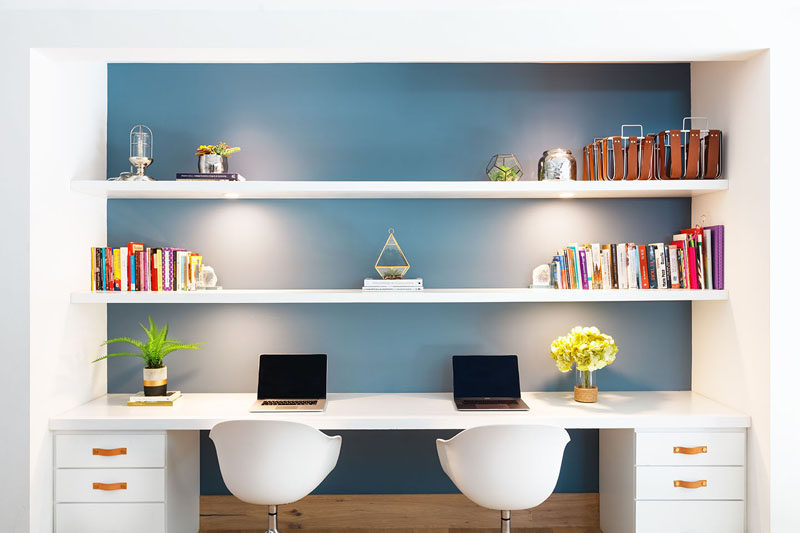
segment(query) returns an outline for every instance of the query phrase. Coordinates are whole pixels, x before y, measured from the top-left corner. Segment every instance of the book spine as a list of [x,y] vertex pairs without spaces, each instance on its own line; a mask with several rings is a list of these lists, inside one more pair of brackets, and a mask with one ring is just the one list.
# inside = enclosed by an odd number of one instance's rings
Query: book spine
[[647,260],[647,253],[646,246],[642,245],[638,245],[639,274],[640,272],[640,288],[645,289],[649,289],[648,267]]
[[129,291],[137,291],[136,283],[137,279],[135,272],[135,262],[136,260],[135,253],[129,253],[128,259],[129,263]]
[[581,248],[578,252],[579,256],[579,265],[581,276],[581,289],[587,290],[591,288],[589,277],[588,279],[587,256],[585,248]]
[[708,289],[714,289],[713,278],[713,263],[712,240],[711,230],[707,228],[703,230],[703,235],[704,239],[703,244],[704,271],[705,287]]
[[656,285],[658,289],[665,289],[669,288],[666,263],[663,243],[654,243],[650,245],[652,247],[654,259],[654,273],[656,281]]
[[627,251],[627,257],[628,285],[629,288],[634,289],[640,288],[639,261],[637,248],[634,243],[629,243],[626,245]]
[[658,270],[656,260],[655,247],[652,245],[646,245],[645,249],[646,253],[647,266],[649,289],[658,289]]
[[611,281],[613,278],[611,274],[611,253],[610,249],[602,249],[600,253],[601,257],[601,275],[602,283],[600,288],[607,290],[612,288],[612,284]]
[[688,248],[689,276],[689,288],[694,289],[698,289],[697,272],[697,267],[696,254],[695,247],[690,245]]
[[617,271],[618,285],[619,289],[627,289],[628,287],[627,245],[624,243],[619,243],[616,248],[617,254]]
[[127,247],[119,248],[120,258],[120,290],[124,292],[128,292],[129,288],[128,274],[129,264]]
[[90,247],[91,256],[90,259],[90,289],[93,293],[95,290],[95,256],[94,247]]
[[612,289],[619,289],[618,268],[618,259],[617,248],[616,244],[609,244],[611,245],[606,245],[607,247],[609,258],[609,265],[610,285]]
[[120,291],[121,289],[120,259],[119,249],[114,248],[112,251],[113,263],[113,291]]
[[603,281],[604,279],[602,267],[602,262],[601,247],[599,243],[594,243],[590,245],[592,261],[592,289],[599,289],[603,288]]
[[577,281],[578,277],[577,272],[577,251],[573,246],[568,246],[566,250],[567,256],[567,260],[569,279],[569,289],[577,289]]
[[566,267],[567,263],[566,260],[566,256],[562,252],[558,257],[560,270],[561,280],[561,289],[569,289],[568,282],[568,272]]
[[107,286],[106,279],[107,275],[106,262],[106,249],[104,246],[101,250],[101,267],[100,265],[101,273],[101,290],[107,290]]
[[668,261],[670,277],[670,286],[674,289],[680,289],[681,287],[680,283],[678,255],[677,245],[668,245]]
[[714,285],[716,289],[724,289],[724,226],[720,225],[712,227],[712,235],[714,250],[714,273],[715,281]]

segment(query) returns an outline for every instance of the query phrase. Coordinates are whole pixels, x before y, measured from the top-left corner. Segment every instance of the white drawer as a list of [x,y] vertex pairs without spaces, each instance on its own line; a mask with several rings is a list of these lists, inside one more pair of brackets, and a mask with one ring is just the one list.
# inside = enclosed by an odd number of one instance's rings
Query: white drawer
[[165,502],[165,469],[58,469],[55,473],[55,498],[57,502]]
[[110,503],[60,503],[55,506],[55,533],[165,533],[165,505],[161,503],[126,503],[122,504]]
[[[745,499],[744,467],[701,466],[685,467],[663,466],[636,467],[636,500],[734,500]],[[685,486],[676,486],[676,483],[701,485],[694,488],[689,488]]]
[[56,468],[117,468],[140,467],[165,467],[165,435],[153,434],[113,434],[56,434],[55,443]]
[[643,432],[636,435],[636,465],[716,465],[737,466],[744,465],[745,455],[745,432]]
[[638,501],[636,505],[636,531],[642,533],[744,533],[744,502],[740,501]]

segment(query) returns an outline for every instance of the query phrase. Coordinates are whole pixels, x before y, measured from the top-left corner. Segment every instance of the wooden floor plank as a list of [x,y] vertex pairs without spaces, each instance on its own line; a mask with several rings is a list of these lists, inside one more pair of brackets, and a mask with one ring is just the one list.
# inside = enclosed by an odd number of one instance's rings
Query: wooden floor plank
[[[299,529],[324,533],[334,533],[340,530],[357,530],[370,533],[453,533],[464,531],[476,533],[483,528],[493,532],[499,523],[499,512],[479,507],[460,494],[439,494],[433,495],[409,494],[405,495],[312,495],[292,504],[279,507],[279,528],[283,530]],[[577,528],[574,533],[584,533],[599,528],[599,497],[597,493],[575,494],[562,493],[553,495],[536,509],[512,512],[512,524],[522,532],[550,533],[547,528]],[[200,496],[201,532],[208,533],[263,531],[266,525],[266,507],[242,503],[233,496]],[[558,530],[558,533],[573,533],[569,530]]]

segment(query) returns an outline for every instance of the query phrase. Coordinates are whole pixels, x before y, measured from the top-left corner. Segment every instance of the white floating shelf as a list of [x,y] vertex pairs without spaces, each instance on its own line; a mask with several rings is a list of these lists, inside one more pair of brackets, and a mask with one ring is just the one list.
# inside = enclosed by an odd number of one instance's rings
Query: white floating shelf
[[109,303],[114,304],[137,303],[171,303],[190,304],[237,303],[286,304],[358,303],[516,303],[561,302],[707,301],[728,299],[728,292],[724,290],[678,290],[662,289],[640,290],[573,290],[503,288],[499,289],[427,289],[417,292],[365,292],[359,289],[335,290],[225,290],[182,292],[72,292],[71,303]]
[[728,180],[572,181],[529,181],[507,182],[475,181],[267,181],[221,182],[160,181],[152,182],[126,182],[99,180],[77,180],[71,182],[71,191],[112,199],[223,199],[240,198],[244,199],[379,198],[604,198],[691,197],[728,189]]

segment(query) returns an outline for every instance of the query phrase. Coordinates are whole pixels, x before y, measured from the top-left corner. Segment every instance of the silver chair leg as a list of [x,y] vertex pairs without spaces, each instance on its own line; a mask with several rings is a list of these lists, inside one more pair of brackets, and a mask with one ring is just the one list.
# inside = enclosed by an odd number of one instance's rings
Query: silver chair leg
[[501,512],[501,533],[511,533],[510,517],[511,519],[510,511],[505,510]]
[[268,529],[266,533],[279,533],[277,527],[277,506],[271,504],[268,508]]

